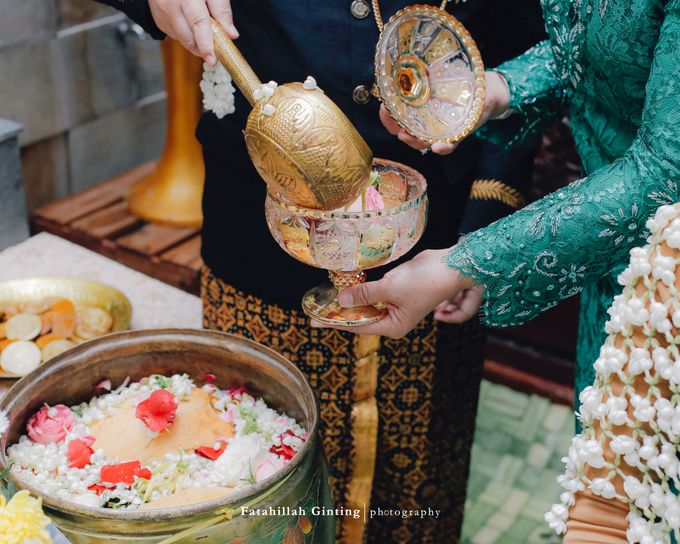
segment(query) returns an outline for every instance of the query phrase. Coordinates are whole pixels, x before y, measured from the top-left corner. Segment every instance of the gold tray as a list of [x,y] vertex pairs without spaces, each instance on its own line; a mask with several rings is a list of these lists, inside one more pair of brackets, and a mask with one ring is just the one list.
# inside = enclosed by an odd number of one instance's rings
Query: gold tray
[[[49,277],[41,277],[11,280],[0,283],[0,302],[23,302],[51,297],[66,298],[75,303],[98,307],[110,313],[113,319],[112,332],[127,330],[130,325],[132,309],[129,299],[122,293],[113,287],[92,281],[66,277]],[[6,373],[0,369],[0,379],[15,379],[19,377]]]

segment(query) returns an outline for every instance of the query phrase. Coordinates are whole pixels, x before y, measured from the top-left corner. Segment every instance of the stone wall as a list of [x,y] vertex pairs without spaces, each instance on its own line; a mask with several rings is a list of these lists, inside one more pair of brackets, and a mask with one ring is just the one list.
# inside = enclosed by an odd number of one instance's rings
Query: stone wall
[[61,196],[77,191],[129,169],[160,154],[165,130],[165,99],[162,62],[158,42],[142,39],[130,29],[129,20],[119,12],[90,0],[0,0],[0,117],[18,122],[25,127],[20,137],[22,167],[28,208],[32,209]]
[[21,131],[21,125],[0,118],[0,251],[23,240],[28,237],[28,224],[25,207],[25,198],[21,179],[18,143],[18,135]]

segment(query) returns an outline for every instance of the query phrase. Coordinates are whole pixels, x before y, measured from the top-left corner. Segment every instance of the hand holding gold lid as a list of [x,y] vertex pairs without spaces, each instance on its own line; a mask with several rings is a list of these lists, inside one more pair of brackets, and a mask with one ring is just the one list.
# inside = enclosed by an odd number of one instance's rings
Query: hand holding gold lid
[[462,24],[447,12],[430,5],[414,5],[397,12],[384,27],[376,48],[375,70],[377,89],[381,99],[394,120],[410,134],[427,143],[443,142],[452,143],[461,140],[474,129],[482,111],[485,98],[484,66],[476,44]]

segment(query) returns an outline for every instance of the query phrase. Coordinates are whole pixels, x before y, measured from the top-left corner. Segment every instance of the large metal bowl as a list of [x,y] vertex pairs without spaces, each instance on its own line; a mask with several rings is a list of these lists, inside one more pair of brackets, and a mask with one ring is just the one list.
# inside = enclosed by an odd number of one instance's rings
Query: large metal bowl
[[[10,420],[9,430],[0,440],[0,468],[7,465],[6,449],[24,433],[27,420],[42,404],[74,404],[91,399],[96,384],[102,379],[109,378],[115,387],[128,377],[135,381],[154,373],[170,374],[186,373],[201,384],[206,373],[214,374],[219,387],[244,386],[256,396],[261,396],[269,405],[294,417],[309,433],[309,439],[289,464],[269,478],[224,498],[194,505],[156,510],[119,510],[85,507],[42,494],[40,490],[15,482],[21,487],[43,498],[46,512],[74,544],[133,543],[154,544],[188,529],[217,520],[215,524],[190,534],[176,542],[215,544],[232,542],[280,542],[291,530],[303,538],[295,542],[333,542],[334,520],[331,516],[314,515],[313,506],[331,507],[327,472],[318,438],[318,405],[312,390],[301,372],[290,362],[274,351],[240,337],[212,331],[190,330],[147,330],[113,334],[81,345],[50,361],[17,383],[0,402],[0,409],[7,413]],[[243,516],[240,507],[245,505],[251,508],[290,506],[279,516]],[[305,509],[304,517],[298,509]]]

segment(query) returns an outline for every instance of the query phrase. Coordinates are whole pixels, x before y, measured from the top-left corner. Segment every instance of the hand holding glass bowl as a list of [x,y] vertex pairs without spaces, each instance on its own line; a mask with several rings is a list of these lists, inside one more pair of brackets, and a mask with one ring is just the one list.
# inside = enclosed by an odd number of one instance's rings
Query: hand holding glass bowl
[[382,201],[382,209],[370,209],[377,207],[375,202],[366,206],[366,197],[361,197],[364,206],[328,211],[294,206],[268,192],[265,205],[268,226],[277,243],[290,255],[306,264],[328,270],[332,284],[313,288],[304,295],[302,305],[307,315],[325,324],[348,327],[364,325],[382,319],[386,314],[384,303],[343,309],[336,299],[340,290],[365,280],[365,270],[392,262],[407,253],[420,239],[427,221],[426,179],[415,170],[395,162],[374,158],[373,169],[379,179],[372,187],[377,201]]

